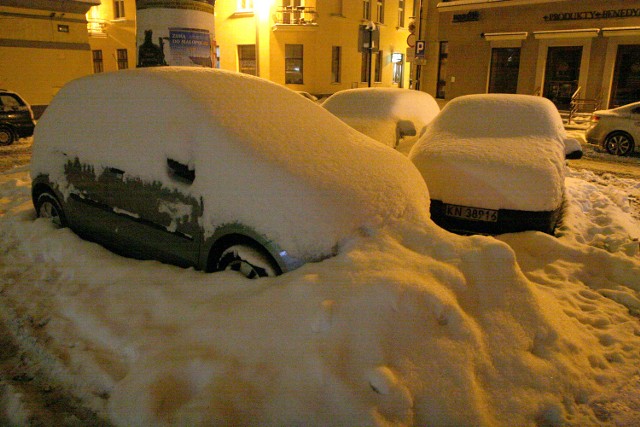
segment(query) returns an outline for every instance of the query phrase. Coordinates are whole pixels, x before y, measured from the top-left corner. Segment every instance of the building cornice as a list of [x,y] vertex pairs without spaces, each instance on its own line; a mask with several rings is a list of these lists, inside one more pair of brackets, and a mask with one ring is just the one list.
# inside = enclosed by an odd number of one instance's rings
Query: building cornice
[[0,0],[0,6],[28,9],[32,9],[63,13],[71,13],[86,14],[91,7],[100,5],[101,1],[99,0]]
[[454,0],[456,1],[440,2],[437,5],[438,12],[462,11],[501,7],[518,6],[525,6],[529,5],[549,3],[565,2],[569,0]]

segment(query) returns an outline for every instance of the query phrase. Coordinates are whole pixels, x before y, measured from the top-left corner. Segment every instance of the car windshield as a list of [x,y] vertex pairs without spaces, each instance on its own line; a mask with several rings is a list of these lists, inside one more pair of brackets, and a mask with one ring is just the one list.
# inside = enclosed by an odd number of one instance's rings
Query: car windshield
[[12,110],[20,110],[26,107],[24,104],[18,97],[10,94],[0,94],[0,106],[3,110],[7,111]]

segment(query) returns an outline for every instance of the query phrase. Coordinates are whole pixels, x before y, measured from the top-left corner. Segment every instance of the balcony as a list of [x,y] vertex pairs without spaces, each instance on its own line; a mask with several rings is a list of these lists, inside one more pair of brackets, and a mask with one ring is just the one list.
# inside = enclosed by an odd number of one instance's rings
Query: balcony
[[283,7],[279,7],[274,14],[274,21],[276,28],[298,27],[310,27],[317,26],[316,17],[317,19],[317,13],[314,7],[296,6],[298,7],[287,6]]

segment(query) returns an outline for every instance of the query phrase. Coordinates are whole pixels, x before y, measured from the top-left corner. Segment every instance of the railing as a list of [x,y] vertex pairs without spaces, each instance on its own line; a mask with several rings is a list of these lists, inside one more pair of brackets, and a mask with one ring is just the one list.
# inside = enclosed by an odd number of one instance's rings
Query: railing
[[578,87],[574,93],[571,98],[569,115],[568,116],[567,122],[569,125],[576,116],[580,116],[580,113],[589,113],[589,115],[599,108],[601,102],[600,95],[595,98],[580,98],[581,87]]
[[312,7],[297,6],[299,7],[285,6],[287,7],[281,7],[275,12],[274,21],[277,25],[316,25],[317,11]]

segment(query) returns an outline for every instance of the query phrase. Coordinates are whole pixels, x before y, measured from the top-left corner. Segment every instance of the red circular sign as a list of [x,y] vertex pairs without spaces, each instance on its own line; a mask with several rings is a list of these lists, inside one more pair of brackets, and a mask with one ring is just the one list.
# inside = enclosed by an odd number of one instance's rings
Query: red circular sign
[[416,42],[416,38],[415,34],[411,33],[412,34],[409,34],[406,41],[408,46],[410,47],[414,47]]

